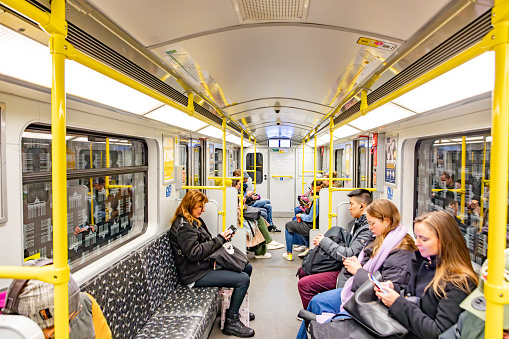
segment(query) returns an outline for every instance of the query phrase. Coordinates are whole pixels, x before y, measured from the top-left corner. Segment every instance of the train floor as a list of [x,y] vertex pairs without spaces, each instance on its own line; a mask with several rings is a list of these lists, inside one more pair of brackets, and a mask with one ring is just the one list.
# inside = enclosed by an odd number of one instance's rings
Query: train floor
[[[251,253],[248,256],[253,267],[249,292],[249,298],[250,312],[255,313],[256,319],[249,324],[255,331],[255,338],[268,338],[287,339],[295,338],[301,322],[297,320],[296,316],[302,305],[297,288],[297,281],[296,272],[302,261],[294,251],[294,261],[290,262],[282,258],[285,248],[270,251],[272,259],[255,259]],[[283,232],[279,233],[271,233],[272,238],[281,243],[285,244],[284,229],[285,224],[290,218],[275,218],[274,223]],[[220,329],[220,317],[217,317],[209,338],[216,339],[237,338],[223,335]]]

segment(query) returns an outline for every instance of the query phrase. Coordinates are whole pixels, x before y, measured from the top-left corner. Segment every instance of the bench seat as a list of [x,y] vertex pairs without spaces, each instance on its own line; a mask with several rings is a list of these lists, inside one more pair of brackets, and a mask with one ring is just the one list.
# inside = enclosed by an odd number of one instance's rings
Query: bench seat
[[181,284],[179,280],[174,259],[169,240],[169,232],[167,232],[145,246],[115,264],[82,286],[80,290],[90,293],[98,302],[111,329],[113,338],[127,339],[136,338],[173,338],[177,339],[198,338],[207,338],[218,312],[219,298],[219,288],[212,287],[200,288],[190,288]]

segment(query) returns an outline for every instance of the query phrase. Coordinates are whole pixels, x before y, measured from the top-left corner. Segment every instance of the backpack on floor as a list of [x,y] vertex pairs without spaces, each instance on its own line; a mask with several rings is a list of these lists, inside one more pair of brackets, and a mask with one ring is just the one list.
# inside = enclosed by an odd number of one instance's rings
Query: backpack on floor
[[[305,275],[310,275],[314,274],[341,270],[343,263],[335,259],[319,246],[314,247],[316,248],[311,249],[304,259],[301,268]],[[325,233],[324,236],[329,238],[338,244],[342,244],[346,246],[349,243],[351,236],[346,230],[338,226],[334,226]]]

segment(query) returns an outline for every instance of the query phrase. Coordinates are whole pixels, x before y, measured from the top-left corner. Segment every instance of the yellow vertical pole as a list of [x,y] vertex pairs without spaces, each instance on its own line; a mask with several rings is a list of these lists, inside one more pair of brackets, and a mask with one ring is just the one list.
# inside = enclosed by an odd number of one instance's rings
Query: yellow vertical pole
[[461,206],[460,212],[461,214],[460,219],[463,223],[465,220],[465,192],[466,194],[465,187],[466,165],[466,138],[464,135],[462,138],[462,156],[461,177]]
[[223,133],[222,145],[223,149],[222,151],[223,153],[222,174],[222,184],[223,188],[222,191],[223,205],[222,223],[223,227],[222,228],[224,232],[226,228],[226,159],[227,161],[226,154],[226,128],[227,124],[226,117],[223,117],[223,125],[222,123]]
[[240,226],[242,229],[244,220],[243,216],[244,202],[243,196],[244,198],[244,191],[243,187],[244,179],[244,171],[243,152],[243,145],[244,135],[244,131],[242,131],[241,138],[241,162],[240,166],[241,174],[241,192],[240,205],[241,209],[240,216]]
[[302,195],[304,195],[305,191],[305,164],[304,160],[305,154],[305,143],[306,139],[304,137],[303,146],[303,153],[302,158],[303,156],[302,163]]
[[330,135],[329,156],[329,199],[328,220],[328,228],[330,229],[332,226],[332,196],[333,180],[332,182],[333,175],[332,177],[333,169],[332,171],[333,165],[333,137],[334,117],[332,116],[331,115],[329,125],[330,129],[329,131]]
[[[109,138],[106,138],[106,168],[109,168],[110,166],[110,157],[109,142]],[[109,184],[110,184],[109,180],[109,176],[105,176],[105,183],[106,197],[106,201],[108,201],[109,195]],[[111,216],[110,215],[110,209],[106,203],[105,213],[106,211],[106,220],[109,220]]]
[[495,0],[495,5],[492,11],[492,22],[495,29],[487,35],[496,40],[494,45],[495,59],[495,84],[493,94],[492,131],[492,140],[490,172],[490,196],[489,207],[490,213],[489,217],[488,250],[489,272],[484,289],[487,303],[485,330],[485,337],[491,339],[503,337],[503,321],[504,315],[503,298],[507,300],[507,294],[504,290],[504,279],[503,274],[505,267],[504,250],[506,246],[507,206],[508,179],[508,149],[509,97],[509,66],[508,62],[509,54],[509,46],[507,32],[509,21],[508,2],[504,0]]
[[[62,270],[61,274],[68,273],[64,282],[54,285],[55,333],[59,339],[68,338],[68,284],[69,276],[67,226],[67,195],[66,140],[66,108],[65,85],[65,55],[62,49],[65,44],[66,27],[64,33],[51,33],[50,48],[52,56],[52,85],[51,94],[52,146],[52,183],[53,215],[53,250],[54,266],[56,270]],[[62,24],[66,26],[65,18],[65,0],[54,0],[51,4],[51,15],[62,20]]]
[[256,139],[252,138],[254,139],[254,177],[253,190],[256,192],[257,173],[257,167],[258,169],[256,158],[257,152],[256,147],[256,143],[257,145]]
[[484,212],[483,214],[484,206],[484,197],[485,177],[486,156],[486,136],[483,136],[484,145],[483,150],[482,174],[481,181],[481,191],[479,205],[480,203],[480,219],[478,229],[479,227],[479,231],[483,226]]
[[313,189],[313,229],[316,229],[316,207],[317,203],[316,186],[317,185],[316,178],[316,172],[317,144],[317,139],[316,137],[317,129],[315,129],[314,134],[314,162]]
[[[93,180],[94,179],[90,178],[90,185],[91,203],[91,224],[94,225],[94,193]],[[90,143],[90,167],[92,170],[92,158],[93,160],[92,152],[93,154],[92,147],[92,141],[88,142]]]

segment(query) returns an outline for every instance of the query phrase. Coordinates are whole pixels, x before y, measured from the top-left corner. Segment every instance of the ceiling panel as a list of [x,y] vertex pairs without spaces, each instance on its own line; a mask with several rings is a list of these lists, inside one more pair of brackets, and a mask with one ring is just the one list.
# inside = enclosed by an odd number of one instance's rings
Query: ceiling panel
[[407,0],[358,0],[354,1],[346,0],[323,0],[315,1],[311,0],[307,20],[307,22],[337,26],[369,32],[396,38],[403,40],[407,40],[443,7],[451,1],[441,0],[411,1]]
[[[209,73],[221,87],[230,102],[242,102],[258,98],[273,97],[291,97],[320,103],[338,77],[361,48],[357,41],[360,35],[347,32],[325,30],[316,28],[288,27],[254,27],[243,30],[229,31],[193,39],[180,43],[201,67]],[[157,55],[164,58],[165,54],[173,46],[166,46],[153,50]]]

